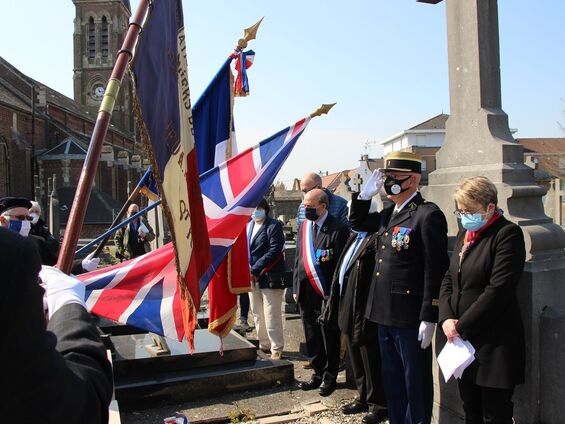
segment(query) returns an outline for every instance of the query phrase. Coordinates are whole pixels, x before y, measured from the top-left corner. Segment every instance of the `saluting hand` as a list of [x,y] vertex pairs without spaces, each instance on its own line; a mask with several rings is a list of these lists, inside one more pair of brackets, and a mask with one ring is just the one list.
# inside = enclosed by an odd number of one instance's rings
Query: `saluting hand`
[[380,191],[383,185],[385,175],[380,169],[376,169],[373,173],[364,186],[359,195],[357,199],[364,200],[369,200]]
[[448,342],[452,342],[453,338],[459,335],[456,329],[456,325],[458,321],[459,320],[453,319],[448,319],[443,322],[442,327],[443,330],[448,340]]

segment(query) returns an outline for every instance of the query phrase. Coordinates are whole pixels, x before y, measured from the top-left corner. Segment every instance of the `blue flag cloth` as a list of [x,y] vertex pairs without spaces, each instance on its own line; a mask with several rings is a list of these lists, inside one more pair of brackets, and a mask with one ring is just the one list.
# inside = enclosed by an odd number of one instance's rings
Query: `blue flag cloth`
[[235,138],[231,137],[234,126],[232,115],[232,94],[231,81],[232,77],[230,65],[232,59],[228,58],[222,66],[219,71],[194,106],[193,111],[194,132],[196,147],[198,166],[201,175],[226,160],[226,152],[231,146],[231,154],[236,156],[237,152],[235,144]]
[[144,195],[154,202],[160,199],[160,196],[156,181],[152,172],[151,166],[146,171],[141,179],[136,186],[139,188],[140,193]]

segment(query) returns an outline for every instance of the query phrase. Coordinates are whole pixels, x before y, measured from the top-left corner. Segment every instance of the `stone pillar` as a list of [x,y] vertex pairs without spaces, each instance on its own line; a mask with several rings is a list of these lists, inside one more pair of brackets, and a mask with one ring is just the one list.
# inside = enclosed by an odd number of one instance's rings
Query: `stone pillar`
[[71,161],[68,159],[61,159],[62,167],[63,186],[66,187],[70,186],[70,165]]
[[[155,239],[150,242],[152,250],[154,250],[164,245],[165,234],[164,227],[164,218],[162,208],[158,206],[154,208],[147,212],[147,218],[149,223],[153,229],[155,234]],[[155,203],[149,199],[148,206]]]
[[[450,116],[447,122],[445,143],[437,154],[437,169],[429,175],[429,186],[422,190],[425,198],[441,207],[448,220],[450,237],[456,236],[458,223],[452,212],[455,208],[453,194],[456,187],[464,178],[480,175],[486,176],[496,184],[499,194],[499,205],[505,212],[505,216],[522,227],[526,243],[527,262],[518,293],[526,331],[527,349],[526,384],[518,387],[514,399],[516,421],[522,423],[537,423],[540,416],[540,377],[540,320],[542,309],[546,306],[565,309],[565,284],[561,281],[565,266],[565,232],[544,214],[542,197],[547,190],[535,184],[533,170],[523,163],[523,148],[513,139],[508,126],[508,119],[501,106],[497,0],[447,0],[446,8],[449,64]],[[443,424],[462,421],[461,403],[454,383],[446,385],[436,368],[436,382],[434,420]]]
[[59,203],[57,191],[57,178],[55,174],[53,174],[51,186],[52,191],[49,193],[48,206],[48,215],[49,219],[48,224],[49,230],[54,237],[58,240],[60,239],[60,216]]

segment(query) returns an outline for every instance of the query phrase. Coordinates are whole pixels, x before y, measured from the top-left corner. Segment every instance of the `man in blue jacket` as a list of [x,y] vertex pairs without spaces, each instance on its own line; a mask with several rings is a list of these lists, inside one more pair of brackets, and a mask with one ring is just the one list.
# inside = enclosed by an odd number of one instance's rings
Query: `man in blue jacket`
[[[314,189],[322,189],[327,195],[329,204],[328,209],[328,213],[348,227],[350,226],[348,219],[348,210],[347,201],[341,197],[333,194],[326,188],[322,188],[322,179],[320,175],[311,171],[310,173],[305,174],[300,182],[300,189],[305,194]],[[303,203],[301,203],[298,209],[297,216],[297,229],[305,219],[305,208]]]

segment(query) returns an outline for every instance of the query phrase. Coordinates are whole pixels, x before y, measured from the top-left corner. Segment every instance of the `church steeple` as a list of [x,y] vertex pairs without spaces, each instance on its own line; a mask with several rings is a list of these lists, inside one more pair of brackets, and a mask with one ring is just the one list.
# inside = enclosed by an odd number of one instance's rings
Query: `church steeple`
[[[74,99],[95,117],[101,102],[105,88],[115,62],[117,52],[120,48],[127,30],[131,12],[129,0],[73,0],[76,10],[74,25]],[[133,122],[131,102],[132,92],[130,79],[126,76],[123,82],[112,117],[112,124],[130,133],[133,129]]]

